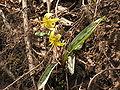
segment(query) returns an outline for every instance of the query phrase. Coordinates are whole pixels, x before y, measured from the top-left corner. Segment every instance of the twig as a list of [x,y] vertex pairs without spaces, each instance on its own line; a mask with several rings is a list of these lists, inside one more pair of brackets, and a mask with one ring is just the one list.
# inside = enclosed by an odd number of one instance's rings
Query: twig
[[[28,35],[29,31],[28,24],[28,20],[27,11],[26,10],[24,11],[23,12],[24,26],[24,32],[26,35],[24,38],[26,46],[26,50],[29,63],[29,70],[30,70],[34,67],[33,64],[33,60],[31,55],[32,55],[31,51],[30,48],[31,50],[30,41]],[[27,8],[27,0],[22,0],[22,8]],[[31,74],[32,76],[32,73]]]
[[85,6],[85,4],[84,0],[82,0],[82,5]]
[[90,88],[92,84],[92,83],[95,79],[95,78],[106,71],[111,70],[120,70],[120,68],[109,68],[111,69],[106,69],[98,73],[90,80],[88,85],[87,90],[92,90]]
[[[36,54],[41,55],[43,55],[39,52],[37,52],[33,47],[32,49]],[[50,47],[49,51],[47,51],[46,55],[50,54],[48,53],[53,49],[53,45],[52,47]]]
[[47,85],[50,90],[54,90],[53,87],[51,88],[48,83]]
[[47,4],[47,9],[48,13],[50,13],[51,1],[50,0],[46,0]]
[[94,17],[96,17],[98,6],[98,5],[100,1],[101,0],[97,0],[95,10]]
[[67,76],[68,76],[66,72],[66,79],[67,86],[67,90],[69,90],[69,88],[68,77]]
[[[109,58],[105,52],[104,50],[103,52],[107,59],[111,67],[111,68],[115,68],[111,62],[110,58]],[[115,72],[118,76],[120,79],[120,77],[118,73],[118,72],[115,71]]]
[[2,90],[6,90],[18,81],[30,73],[34,70],[38,68],[42,63],[41,61],[41,63],[33,68],[29,71],[24,74],[18,78],[13,82],[9,85]]
[[[30,70],[34,67],[32,55],[30,42],[29,37],[29,30],[28,21],[27,10],[24,10],[23,12],[24,26],[24,32],[26,35],[24,38],[26,46],[27,57],[29,64],[29,70]],[[22,6],[23,10],[25,8],[27,8],[27,0],[22,0]],[[34,89],[37,89],[36,84],[35,86],[34,83],[35,84],[34,78],[35,77],[31,76],[31,78],[33,82],[34,87],[36,88]],[[30,72],[30,76],[31,74],[32,76],[34,72]]]
[[0,3],[0,8],[6,8],[6,5]]
[[57,14],[57,12],[59,0],[57,0],[57,2],[55,8],[55,13],[56,17],[58,17]]

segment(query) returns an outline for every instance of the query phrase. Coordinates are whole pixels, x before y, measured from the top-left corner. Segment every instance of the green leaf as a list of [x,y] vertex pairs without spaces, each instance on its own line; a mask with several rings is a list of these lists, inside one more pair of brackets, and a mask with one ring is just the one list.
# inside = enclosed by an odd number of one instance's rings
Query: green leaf
[[97,0],[93,0],[95,4],[97,1]]
[[79,44],[78,47],[75,48],[75,50],[80,50],[82,47],[84,43],[84,42],[85,41],[81,42],[80,46]]
[[64,62],[68,59],[69,53],[68,53],[64,55]]
[[44,87],[48,80],[50,76],[50,75],[55,67],[56,67],[58,63],[53,63],[51,64],[46,68],[44,72],[40,78],[38,82],[38,90],[42,89]]
[[67,65],[68,69],[71,74],[74,74],[75,60],[75,55],[73,54],[71,55],[69,55],[68,58]]
[[69,45],[67,51],[68,49],[69,54],[70,53],[74,50],[78,49],[80,45],[81,48],[84,42],[92,33],[99,24],[102,20],[103,22],[103,19],[106,17],[101,17],[103,18],[100,18],[93,22],[89,25],[77,35]]
[[49,34],[41,32],[36,32],[35,35],[40,37],[45,36],[49,36]]

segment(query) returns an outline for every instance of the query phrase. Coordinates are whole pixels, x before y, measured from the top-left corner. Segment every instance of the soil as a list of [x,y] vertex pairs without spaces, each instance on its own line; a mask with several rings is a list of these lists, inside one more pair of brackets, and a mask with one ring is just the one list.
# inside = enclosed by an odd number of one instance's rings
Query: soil
[[[63,17],[72,22],[72,25],[65,25],[61,24],[59,28],[64,31],[59,32],[63,35],[63,39],[72,41],[72,40],[76,35],[93,21],[101,17],[106,16],[106,19],[99,25],[91,36],[87,39],[82,48],[82,49],[74,52],[76,57],[75,72],[73,75],[71,75],[65,65],[60,65],[54,70],[49,79],[45,87],[45,90],[120,90],[120,0],[98,0],[101,1],[97,4],[90,0],[92,2],[87,2],[88,0],[85,0],[85,5],[82,5],[81,0],[60,0],[59,5],[60,6],[67,8],[67,12],[61,11],[58,15],[58,17]],[[52,57],[52,52],[47,56],[45,56],[45,52],[50,50],[49,44],[44,42],[49,40],[42,37],[38,37],[33,34],[37,31],[42,31],[44,32],[41,28],[39,24],[32,21],[36,18],[42,19],[45,13],[47,13],[47,4],[42,2],[41,0],[28,0],[28,8],[22,9],[22,3],[17,0],[6,0],[6,3],[4,2],[5,0],[1,0],[0,3],[0,60],[0,90],[4,89],[18,78],[24,74],[29,71],[29,63],[27,59],[26,45],[24,39],[26,35],[24,32],[23,21],[23,17],[22,12],[27,9],[28,14],[29,32],[29,36],[31,47],[32,55],[34,62],[33,64],[35,65],[42,64],[37,68],[32,76],[33,76],[35,80],[36,85],[40,76],[48,65],[51,63],[50,57]],[[28,74],[21,79],[11,86],[10,86],[8,90],[36,90],[31,78],[32,77]],[[54,10],[57,0],[53,0],[51,8],[51,12],[54,12]],[[76,21],[79,22],[75,25]],[[71,31],[73,35],[71,37]],[[61,59],[60,62],[64,62]],[[97,5],[97,10],[96,8]]]

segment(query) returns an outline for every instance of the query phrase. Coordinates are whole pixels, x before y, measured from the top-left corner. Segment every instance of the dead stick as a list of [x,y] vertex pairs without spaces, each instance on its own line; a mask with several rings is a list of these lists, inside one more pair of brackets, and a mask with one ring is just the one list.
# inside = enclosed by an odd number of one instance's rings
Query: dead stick
[[[24,25],[24,33],[26,34],[24,38],[26,46],[27,57],[29,64],[29,70],[30,70],[34,67],[32,55],[30,42],[29,35],[29,30],[28,21],[27,10],[24,10],[23,13],[23,17],[24,23],[23,21]],[[27,0],[22,0],[22,6],[23,10],[25,8],[27,8]],[[34,85],[35,83],[34,78],[35,77],[31,76],[31,78],[33,82],[34,87],[35,87],[37,90],[36,85]],[[30,76],[31,74],[32,76],[34,72],[30,72]]]
[[58,17],[57,14],[57,12],[59,0],[57,0],[57,2],[55,8],[55,13],[56,17]]
[[47,10],[49,14],[50,12],[50,8],[51,10],[50,6],[51,8],[51,1],[50,0],[46,0],[47,6]]
[[98,5],[100,1],[101,0],[97,0],[95,9],[94,16],[95,18],[97,14]]

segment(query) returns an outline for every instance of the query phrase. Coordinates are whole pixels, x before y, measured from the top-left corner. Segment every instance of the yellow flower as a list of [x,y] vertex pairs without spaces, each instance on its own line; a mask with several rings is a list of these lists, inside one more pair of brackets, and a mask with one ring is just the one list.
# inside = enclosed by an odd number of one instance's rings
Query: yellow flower
[[61,43],[60,41],[61,35],[60,34],[54,35],[54,29],[50,34],[49,39],[50,45],[57,46],[62,46],[66,44],[67,43]]
[[60,20],[59,19],[59,18],[50,19],[50,17],[54,14],[50,13],[46,13],[44,16],[43,21],[42,20],[43,24],[41,25],[49,29],[50,28],[54,28],[55,27],[55,23]]

